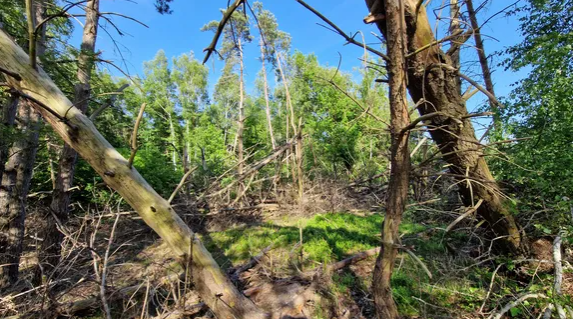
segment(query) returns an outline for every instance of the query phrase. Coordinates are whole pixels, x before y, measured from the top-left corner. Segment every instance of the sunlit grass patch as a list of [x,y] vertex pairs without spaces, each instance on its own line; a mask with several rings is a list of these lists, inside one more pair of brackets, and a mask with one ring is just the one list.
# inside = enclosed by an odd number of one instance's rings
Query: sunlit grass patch
[[[246,226],[208,234],[204,236],[204,240],[209,250],[221,252],[214,256],[226,266],[240,264],[247,261],[251,257],[258,254],[266,247],[272,244],[274,249],[282,250],[295,257],[300,248],[296,246],[300,241],[300,228],[302,228],[302,233],[304,264],[308,265],[320,263],[328,263],[339,260],[359,252],[379,246],[380,238],[380,231],[383,219],[380,214],[372,214],[361,216],[349,213],[328,213],[315,216],[311,218],[291,221],[290,225],[280,226],[271,223],[267,223],[251,226]],[[408,234],[424,230],[424,225],[403,223],[401,227],[401,233]]]

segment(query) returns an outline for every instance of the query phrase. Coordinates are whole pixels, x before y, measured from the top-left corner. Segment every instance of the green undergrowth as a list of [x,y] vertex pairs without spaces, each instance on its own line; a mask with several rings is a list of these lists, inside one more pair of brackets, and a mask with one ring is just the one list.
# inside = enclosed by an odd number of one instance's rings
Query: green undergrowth
[[[272,244],[273,250],[281,250],[291,253],[293,258],[300,258],[300,242],[302,229],[303,255],[303,266],[324,264],[339,260],[359,252],[379,246],[380,238],[380,229],[383,218],[378,214],[372,214],[361,216],[349,213],[329,213],[287,222],[286,225],[278,225],[271,223],[264,223],[246,226],[208,234],[203,237],[207,248],[214,252],[214,256],[223,267],[228,267],[246,262],[250,258],[258,254],[265,248]],[[423,225],[403,223],[400,228],[403,234],[413,233],[424,229]]]
[[[286,276],[296,274],[296,268],[308,270],[340,260],[380,245],[380,228],[384,217],[378,214],[326,213],[307,218],[285,220],[279,225],[268,222],[206,234],[203,239],[208,249],[213,253],[216,260],[225,268],[243,264],[272,244],[272,266],[277,276]],[[472,268],[464,272],[452,272],[448,268],[465,263],[450,254],[446,247],[442,233],[436,232],[429,236],[417,236],[429,227],[404,220],[400,227],[402,241],[426,266],[432,274],[431,280],[419,263],[400,249],[392,281],[393,296],[399,306],[400,313],[410,317],[422,316],[431,317],[435,315],[448,313],[454,315],[461,311],[470,313],[479,308],[486,292],[493,271],[488,268]],[[352,291],[367,292],[371,286],[371,273],[375,258],[371,257],[362,267],[345,269],[333,274],[330,289],[333,294],[340,296],[350,296]],[[466,240],[465,236],[454,235],[447,240],[454,246]],[[302,259],[299,242],[302,229]]]

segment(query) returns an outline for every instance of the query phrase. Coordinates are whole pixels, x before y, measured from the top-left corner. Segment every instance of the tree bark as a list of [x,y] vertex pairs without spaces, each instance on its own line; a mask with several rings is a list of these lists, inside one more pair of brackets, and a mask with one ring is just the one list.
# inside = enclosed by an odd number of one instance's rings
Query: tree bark
[[400,241],[399,236],[399,227],[407,201],[408,195],[410,168],[410,158],[408,146],[409,130],[404,130],[410,122],[409,117],[406,86],[406,38],[404,17],[400,0],[385,0],[385,10],[387,37],[387,47],[389,60],[387,66],[388,75],[391,124],[391,174],[388,188],[389,192],[386,207],[386,212],[382,229],[382,240],[381,249],[378,255],[373,275],[372,291],[378,319],[398,319],[399,315],[396,305],[393,299],[390,282]]
[[[291,167],[293,179],[293,183],[297,183],[298,187],[298,198],[299,204],[302,204],[304,192],[304,180],[302,174],[302,161],[303,157],[302,142],[302,135],[299,129],[302,129],[302,124],[297,130],[294,109],[287,81],[282,67],[282,63],[280,58],[280,54],[276,51],[276,59],[278,68],[285,91],[286,99],[286,104],[285,115],[287,119],[286,128],[286,135],[288,140],[289,131],[288,130],[290,124],[293,130],[293,136],[298,136],[299,138],[295,144],[293,164]],[[288,111],[290,111],[290,119],[289,116]],[[287,160],[289,156],[287,152]]]
[[[403,0],[406,19],[406,29],[408,40],[408,52],[413,52],[425,46],[430,47],[408,58],[408,90],[414,102],[418,104],[418,111],[422,115],[438,112],[441,114],[424,122],[430,129],[430,135],[440,149],[444,159],[449,164],[449,170],[459,178],[459,191],[466,206],[472,206],[480,199],[485,200],[478,210],[478,214],[487,221],[494,234],[501,238],[497,241],[499,249],[512,253],[521,253],[527,250],[526,241],[522,236],[517,225],[502,196],[501,190],[493,177],[485,160],[483,150],[476,137],[465,103],[460,94],[456,82],[459,71],[452,67],[451,59],[437,45],[431,45],[435,40],[424,6],[417,8],[418,0]],[[379,2],[375,0],[365,0],[372,14],[384,14],[384,5],[374,5]],[[377,25],[388,41],[389,37],[384,20],[378,20]]]
[[264,95],[266,108],[267,126],[268,124],[269,136],[271,141],[271,145],[274,151],[276,147],[276,143],[273,130],[271,112],[269,99],[268,88],[268,81],[267,77],[265,59],[266,60],[264,43],[262,38],[263,36],[263,31],[259,30],[261,34],[260,47],[261,45],[261,58],[263,78],[264,84],[263,82]]
[[[486,90],[495,96],[494,87],[493,82],[491,77],[491,73],[486,53],[485,53],[483,40],[481,34],[480,27],[477,20],[475,9],[474,9],[472,0],[465,0],[466,6],[468,10],[468,13],[474,37],[479,60],[485,84]],[[496,102],[490,99],[490,106],[494,111],[497,106]]]
[[[50,274],[57,266],[60,260],[61,248],[61,244],[63,237],[57,226],[57,220],[63,224],[68,221],[70,199],[77,159],[77,153],[69,144],[64,144],[60,157],[56,181],[49,210],[44,219],[46,223],[44,229],[43,240],[39,254],[39,261],[45,274]],[[80,54],[78,57],[78,69],[77,74],[78,82],[75,86],[74,91],[74,104],[81,112],[85,113],[88,107],[91,90],[90,80],[94,64],[95,45],[97,36],[99,7],[99,0],[89,0],[86,5],[86,18],[84,27]]]
[[[450,0],[450,25],[449,30],[450,34],[454,34],[461,31],[460,18],[460,6],[457,0]],[[461,65],[460,52],[460,48],[451,54],[452,66],[457,69],[459,69]],[[461,80],[458,76],[455,79],[460,95],[461,93]],[[461,41],[462,37],[458,36],[453,38],[452,41]]]
[[18,120],[17,129],[23,135],[12,146],[9,151],[10,156],[5,168],[0,187],[0,266],[0,288],[6,287],[18,281],[19,268],[24,232],[24,224],[26,209],[26,201],[34,166],[38,143],[40,119],[38,113],[24,100],[20,100],[17,116]]
[[[18,102],[19,102],[18,95],[16,94],[11,94],[2,110],[2,115],[1,119],[2,131],[6,132],[12,128],[14,124]],[[4,171],[6,162],[9,157],[10,139],[4,139],[0,141],[0,181],[2,180],[2,176]]]
[[[238,109],[237,132],[237,148],[238,164],[237,171],[238,175],[243,175],[244,169],[244,150],[243,137],[245,120],[244,105],[244,64],[243,49],[241,40],[239,37],[238,42],[238,47],[240,70],[239,86],[240,92]],[[241,182],[239,185],[238,195],[243,193],[244,184]]]
[[[43,70],[33,70],[27,63],[29,57],[4,32],[0,31],[0,66],[18,73],[24,80],[17,82],[10,78],[8,82],[41,103],[34,105],[56,132],[86,160],[111,188],[116,190],[138,213],[142,218],[170,247],[175,255],[189,262],[195,287],[201,297],[218,318],[230,319],[235,318],[267,318],[268,316],[235,288],[221,270],[215,261],[199,239],[180,218],[166,200],[159,196],[155,190],[143,179],[136,169],[128,167],[128,162],[97,130],[91,121],[69,101]],[[65,117],[65,122],[57,117]]]
[[[33,108],[29,101],[19,99],[17,109],[17,130],[24,135],[13,143],[8,152],[8,158],[0,184],[0,288],[6,287],[18,281],[19,269],[19,264],[22,252],[22,248],[25,229],[24,224],[26,213],[26,203],[34,166],[38,145],[40,125],[40,116]],[[34,29],[38,22],[43,20],[45,7],[44,1],[30,1],[26,3],[29,32],[30,38],[29,45],[34,57],[33,61],[29,60],[23,63],[29,63],[29,68],[36,68],[36,57],[45,54],[45,27],[41,28],[38,34],[34,34]],[[6,76],[8,82],[14,79]]]

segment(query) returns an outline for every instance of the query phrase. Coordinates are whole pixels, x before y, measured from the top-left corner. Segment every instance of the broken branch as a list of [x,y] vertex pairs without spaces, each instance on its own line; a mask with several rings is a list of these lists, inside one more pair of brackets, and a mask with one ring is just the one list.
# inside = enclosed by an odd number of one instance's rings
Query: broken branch
[[138,148],[137,141],[137,134],[140,123],[143,117],[144,111],[147,103],[143,103],[140,108],[140,110],[137,118],[135,124],[132,134],[131,141],[131,152],[130,157],[128,161],[128,167],[131,169]]

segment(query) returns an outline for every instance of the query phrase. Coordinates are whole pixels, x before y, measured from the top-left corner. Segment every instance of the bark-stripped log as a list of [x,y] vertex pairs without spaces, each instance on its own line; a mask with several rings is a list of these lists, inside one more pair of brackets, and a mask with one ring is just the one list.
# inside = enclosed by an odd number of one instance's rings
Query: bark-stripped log
[[[109,186],[116,190],[138,213],[149,226],[163,238],[177,256],[186,259],[191,256],[190,264],[195,287],[201,297],[219,319],[250,318],[266,318],[267,315],[236,289],[222,271],[201,242],[170,206],[141,176],[136,170],[128,168],[128,162],[97,130],[91,121],[69,101],[43,70],[36,71],[29,66],[27,54],[10,39],[4,32],[0,30],[0,66],[17,73],[23,78],[21,82],[9,78],[9,83],[42,104],[35,106],[54,130],[90,164]],[[58,117],[65,117],[65,121],[61,121]]]

